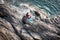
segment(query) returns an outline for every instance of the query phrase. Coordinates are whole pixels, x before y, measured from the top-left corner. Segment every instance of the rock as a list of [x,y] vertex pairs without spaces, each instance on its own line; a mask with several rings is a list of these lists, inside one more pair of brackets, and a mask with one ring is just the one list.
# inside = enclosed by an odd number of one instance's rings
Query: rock
[[26,30],[22,29],[22,33],[21,33],[23,40],[34,40],[27,32]]
[[0,25],[9,30],[12,32],[14,32],[14,29],[13,29],[11,24],[7,21],[4,19],[0,18]]
[[[15,29],[14,29],[13,24],[12,24],[14,21],[12,21],[12,16],[10,15],[11,13],[9,12],[9,10],[6,8],[7,6],[4,5],[0,5],[0,11],[1,13],[0,14],[1,16],[0,16],[0,30],[2,34],[1,34],[1,37],[2,39],[1,40],[20,40],[20,37],[19,36],[17,36],[17,34],[15,32],[16,32]],[[11,23],[11,21],[13,22]],[[3,11],[3,10],[5,10]],[[1,8],[2,8],[2,9]],[[9,14],[10,13],[10,14]],[[15,27],[16,28],[16,27]],[[17,30],[17,29],[16,29]],[[5,35],[5,36],[4,36]],[[8,36],[9,35],[9,36]],[[3,36],[3,37],[2,36]]]
[[[21,19],[22,19],[22,16],[21,13],[19,11],[17,11],[19,7],[16,7],[12,5],[11,4],[9,5],[8,3],[7,5],[3,4],[0,5],[0,40],[60,40],[60,34],[59,33],[60,33],[60,15],[56,17],[56,18],[54,17],[54,18],[49,18],[48,20],[47,18],[43,19],[43,21],[38,19],[38,21],[34,22],[34,24],[30,25],[30,24],[22,25],[22,22]],[[40,10],[39,11],[37,11],[39,13]],[[37,15],[39,15],[37,14]],[[23,7],[22,7],[23,8]],[[34,15],[35,16],[35,15]],[[45,20],[46,19],[46,20]]]
[[4,0],[0,0],[0,4],[4,4]]
[[40,14],[36,11],[34,11],[34,12],[36,16],[40,16]]
[[34,39],[37,40],[42,40],[40,36],[39,35],[39,34],[33,32],[29,32]]
[[20,40],[20,39],[15,33],[11,32],[8,30],[4,28],[2,29],[0,29],[0,40]]
[[20,40],[20,39],[15,33],[13,28],[9,22],[4,19],[0,18],[0,40]]

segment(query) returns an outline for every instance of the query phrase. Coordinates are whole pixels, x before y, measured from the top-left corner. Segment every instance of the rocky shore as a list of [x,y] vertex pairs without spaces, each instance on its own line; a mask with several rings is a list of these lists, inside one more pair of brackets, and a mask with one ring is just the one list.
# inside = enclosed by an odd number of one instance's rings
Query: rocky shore
[[[37,16],[35,15],[38,19],[36,23],[36,24],[31,25],[25,24],[27,25],[22,25],[22,21],[21,20],[22,17],[21,12],[20,14],[17,10],[16,11],[14,7],[11,7],[11,5],[1,4],[0,5],[0,40],[60,40],[60,15],[58,15],[53,18],[48,18],[48,17],[44,19],[40,18],[40,16]],[[40,11],[36,11],[39,13],[40,15]]]

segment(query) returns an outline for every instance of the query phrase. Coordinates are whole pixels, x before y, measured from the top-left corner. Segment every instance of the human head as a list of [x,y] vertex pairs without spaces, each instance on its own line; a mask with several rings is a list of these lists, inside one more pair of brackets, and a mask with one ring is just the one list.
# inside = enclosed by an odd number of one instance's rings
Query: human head
[[27,18],[30,18],[30,16],[31,18],[30,13],[27,12],[26,15]]

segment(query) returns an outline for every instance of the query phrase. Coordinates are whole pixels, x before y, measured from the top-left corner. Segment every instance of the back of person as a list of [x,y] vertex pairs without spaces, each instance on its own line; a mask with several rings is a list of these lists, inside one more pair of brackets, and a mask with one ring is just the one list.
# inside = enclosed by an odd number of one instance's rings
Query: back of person
[[23,16],[22,20],[23,24],[26,24],[26,18],[27,20],[26,16]]

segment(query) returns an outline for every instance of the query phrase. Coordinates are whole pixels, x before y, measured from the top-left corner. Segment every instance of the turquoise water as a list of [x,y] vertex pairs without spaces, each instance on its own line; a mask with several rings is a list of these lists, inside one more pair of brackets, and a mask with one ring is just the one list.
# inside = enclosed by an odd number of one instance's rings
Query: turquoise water
[[[48,0],[32,0],[34,1],[30,0],[29,0],[30,2],[42,9],[44,9],[47,14],[49,13],[51,16],[54,15],[60,14],[59,11],[60,13],[60,7],[57,1],[53,0],[55,1],[51,0],[52,1]],[[58,9],[58,7],[59,7],[59,8]]]
[[14,4],[20,5],[18,4],[21,3],[32,3],[34,5],[38,6],[39,8],[44,9],[44,10],[48,15],[49,13],[51,18],[51,16],[60,15],[60,0],[17,0]]

